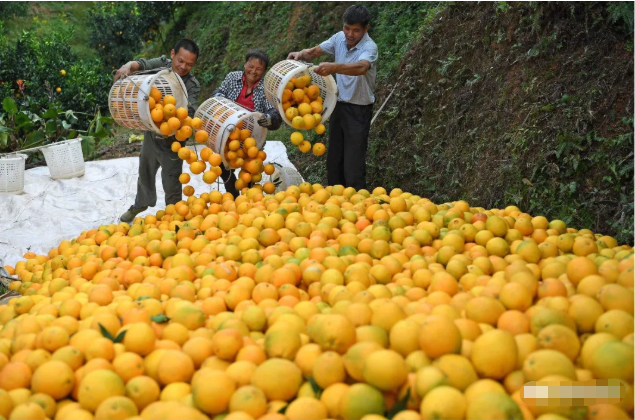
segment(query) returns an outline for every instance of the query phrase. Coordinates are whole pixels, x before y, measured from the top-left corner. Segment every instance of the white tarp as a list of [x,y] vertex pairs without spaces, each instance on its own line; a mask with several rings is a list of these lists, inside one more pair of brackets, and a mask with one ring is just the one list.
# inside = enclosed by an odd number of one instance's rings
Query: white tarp
[[[5,264],[13,266],[29,251],[39,254],[47,254],[50,249],[56,247],[64,239],[70,240],[80,235],[82,231],[113,223],[119,223],[119,217],[134,203],[138,171],[138,157],[86,162],[85,173],[83,177],[61,180],[50,179],[49,169],[45,166],[25,171],[25,184],[24,191],[21,195],[0,194],[0,258],[3,262],[0,267]],[[278,141],[267,141],[264,149],[267,154],[267,163],[277,163],[284,167],[295,168],[288,158],[284,144]],[[208,185],[203,182],[200,175],[191,174],[188,164],[184,164],[183,170],[191,175],[190,185],[194,187],[197,195],[217,189],[226,192],[221,182]],[[161,169],[156,176],[157,198],[157,207],[149,208],[139,216],[153,214],[165,207],[164,196],[161,180]],[[198,150],[203,146],[197,145]]]

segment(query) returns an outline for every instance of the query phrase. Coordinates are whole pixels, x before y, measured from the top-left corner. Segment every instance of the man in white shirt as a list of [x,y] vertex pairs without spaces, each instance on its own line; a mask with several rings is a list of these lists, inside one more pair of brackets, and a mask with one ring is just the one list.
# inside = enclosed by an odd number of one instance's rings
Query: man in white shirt
[[323,76],[335,74],[338,88],[338,102],[330,118],[327,160],[327,185],[341,185],[359,190],[366,188],[366,154],[373,106],[375,101],[374,91],[378,53],[377,46],[368,34],[370,19],[369,10],[362,6],[350,6],[343,15],[343,30],[317,46],[297,52],[291,52],[287,59],[310,61],[324,54],[335,56],[334,62],[322,62],[314,72]]

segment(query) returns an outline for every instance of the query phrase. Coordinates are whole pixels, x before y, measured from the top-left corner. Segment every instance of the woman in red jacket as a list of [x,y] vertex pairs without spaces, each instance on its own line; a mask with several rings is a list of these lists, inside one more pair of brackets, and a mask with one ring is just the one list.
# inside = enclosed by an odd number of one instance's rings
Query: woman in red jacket
[[[270,104],[265,95],[263,78],[269,63],[268,55],[260,49],[248,50],[245,58],[244,71],[238,71],[230,72],[225,78],[221,85],[212,95],[225,97],[237,103],[250,111],[256,111],[265,115],[259,120],[258,124],[270,130],[276,130],[280,127],[282,119],[277,109]],[[235,186],[236,177],[233,170],[226,169],[223,164],[221,177],[225,185],[226,190],[236,198],[239,194]]]

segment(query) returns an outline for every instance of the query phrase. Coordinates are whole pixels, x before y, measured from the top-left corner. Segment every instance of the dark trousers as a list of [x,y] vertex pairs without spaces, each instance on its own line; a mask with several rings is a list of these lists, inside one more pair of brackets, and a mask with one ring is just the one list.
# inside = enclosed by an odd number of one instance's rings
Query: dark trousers
[[[171,150],[171,143],[175,141],[174,137],[166,138],[157,137],[155,133],[145,131],[139,160],[139,172],[137,186],[137,192],[134,207],[154,207],[157,201],[156,186],[156,175],[159,168],[163,169],[161,175],[163,188],[165,193],[165,205],[174,204],[182,200],[182,186],[178,178],[182,172],[183,162],[176,153]],[[180,144],[184,145],[184,141]]]
[[[231,193],[235,200],[241,193],[236,189],[235,183],[237,179],[235,173],[235,169],[226,169],[224,165],[225,164],[221,164],[221,178],[222,178],[221,182],[224,182],[225,190],[230,193]],[[251,182],[248,185],[249,188],[252,188],[255,183]]]
[[352,187],[358,190],[366,188],[366,155],[373,105],[358,105],[342,102],[338,102],[330,118],[329,131],[329,142],[327,152],[327,179],[328,185],[342,185],[346,187]]
[[221,182],[224,182],[224,186],[226,191],[232,194],[234,199],[238,197],[239,193],[236,188],[235,185],[237,178],[235,174],[234,169],[226,169],[224,164],[221,164],[221,178],[222,178]]

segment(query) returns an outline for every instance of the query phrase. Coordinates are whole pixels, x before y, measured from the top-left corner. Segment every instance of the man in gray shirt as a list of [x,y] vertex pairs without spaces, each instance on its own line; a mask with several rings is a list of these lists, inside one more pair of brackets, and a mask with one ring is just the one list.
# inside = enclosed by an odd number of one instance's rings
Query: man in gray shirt
[[[162,168],[161,178],[165,194],[166,205],[174,204],[182,200],[182,186],[179,180],[182,170],[183,162],[171,148],[172,142],[177,141],[174,136],[166,137],[151,131],[145,131],[142,147],[139,159],[139,173],[135,203],[120,218],[121,222],[131,223],[138,214],[156,205],[157,197],[155,180],[159,167]],[[190,72],[196,63],[200,49],[194,41],[187,39],[179,40],[171,52],[171,60],[164,56],[148,60],[142,58],[137,61],[131,61],[122,66],[115,74],[114,82],[127,75],[142,70],[150,70],[164,68],[170,68],[183,79],[188,97],[188,115],[193,118],[198,106],[198,97],[201,91],[200,83]]]
[[366,188],[366,155],[373,105],[375,101],[374,91],[378,53],[377,46],[367,33],[370,27],[370,13],[364,6],[350,6],[343,15],[343,30],[315,47],[297,52],[291,52],[287,59],[310,61],[324,54],[333,55],[336,62],[322,62],[314,72],[323,76],[335,74],[338,88],[338,102],[330,118],[327,160],[327,185],[341,185],[359,190]]

